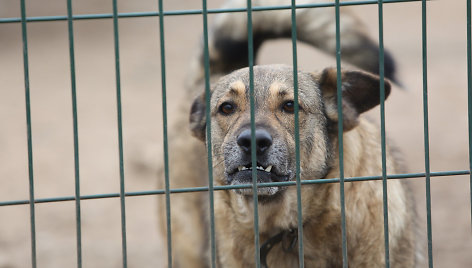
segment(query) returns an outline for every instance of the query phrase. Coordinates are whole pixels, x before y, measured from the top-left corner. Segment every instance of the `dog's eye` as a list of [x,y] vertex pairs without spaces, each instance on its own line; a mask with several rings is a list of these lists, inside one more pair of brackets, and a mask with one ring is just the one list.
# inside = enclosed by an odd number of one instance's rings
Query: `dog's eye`
[[228,115],[233,114],[236,108],[235,104],[228,102],[223,102],[219,107],[219,112],[224,115]]
[[290,113],[294,113],[295,105],[294,101],[293,101],[289,100],[291,101],[286,101],[282,106],[282,110],[285,112]]

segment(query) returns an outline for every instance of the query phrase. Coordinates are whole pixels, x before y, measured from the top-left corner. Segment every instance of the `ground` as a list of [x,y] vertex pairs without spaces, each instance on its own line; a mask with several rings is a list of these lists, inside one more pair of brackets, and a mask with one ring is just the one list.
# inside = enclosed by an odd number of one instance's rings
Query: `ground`
[[[74,196],[75,190],[74,150],[67,21],[27,23],[31,97],[34,189],[36,198]],[[74,27],[79,136],[80,194],[85,195],[119,192],[119,164],[114,53],[113,44],[113,25],[110,19],[74,21]],[[428,58],[429,142],[431,172],[469,170],[467,107],[466,1],[440,1],[428,1]],[[155,167],[162,159],[161,150],[155,158],[155,148],[162,150],[162,116],[159,30],[158,17],[120,19],[120,57],[123,116],[124,170],[126,192],[153,190],[157,188]],[[403,87],[394,86],[386,107],[387,135],[402,151],[410,172],[421,173],[425,171],[424,149],[421,17],[421,3],[394,3],[384,5],[384,33],[385,45],[398,61],[399,77]],[[0,201],[28,200],[28,167],[21,25],[17,23],[1,23],[0,28],[0,162]],[[435,267],[472,267],[471,209],[469,176],[432,177],[431,193],[432,203],[433,258]],[[116,198],[81,201],[81,214],[83,267],[120,267],[122,259],[120,201]],[[76,267],[76,238],[75,201],[35,204],[38,267]],[[194,52],[202,30],[202,18],[198,15],[165,17],[165,30],[167,101],[170,123],[181,99],[185,96],[184,81],[189,69],[188,64]],[[166,241],[157,232],[156,196],[126,197],[126,232],[129,267],[161,267],[166,260],[163,250]],[[30,213],[28,205],[0,206],[0,267],[31,267]],[[335,65],[334,59],[299,44],[299,65],[302,70],[315,70]],[[262,47],[261,63],[291,63],[291,42],[277,41]],[[66,2],[58,0],[27,1],[27,16],[66,15]],[[74,1],[74,14],[112,13],[112,1],[87,1]],[[411,179],[422,228],[426,229],[426,194],[424,178]],[[353,7],[374,36],[378,36],[377,5]],[[142,0],[138,1],[119,1],[119,12],[157,11],[157,1]],[[3,0],[0,4],[0,17],[20,17],[19,1]],[[165,10],[200,9],[200,1],[171,0],[164,3]],[[209,8],[217,8],[222,1],[209,1]],[[369,112],[372,118],[379,118],[379,109]],[[140,159],[148,159],[144,166],[137,165]]]

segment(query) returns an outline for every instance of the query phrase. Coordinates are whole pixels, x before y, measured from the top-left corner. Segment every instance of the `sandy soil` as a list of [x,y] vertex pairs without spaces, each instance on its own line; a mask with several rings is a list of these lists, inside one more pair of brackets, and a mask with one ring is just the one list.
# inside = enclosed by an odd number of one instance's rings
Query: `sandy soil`
[[[33,145],[35,198],[74,196],[75,188],[71,95],[67,25],[65,21],[28,23],[28,29]],[[119,169],[116,109],[116,95],[112,20],[75,21],[74,25],[77,80],[81,195],[119,193]],[[428,2],[428,79],[431,171],[468,170],[466,27],[466,1],[440,1]],[[158,19],[154,17],[120,19],[120,40],[125,170],[125,185],[128,192],[156,189],[155,163],[162,161],[161,151],[157,157],[152,153],[162,148],[162,117]],[[421,51],[421,3],[398,3],[384,5],[385,46],[392,51],[399,64],[399,76],[406,89],[395,87],[387,105],[387,129],[390,137],[402,150],[411,172],[424,172],[424,156]],[[0,24],[0,201],[28,199],[28,171],[21,24]],[[472,267],[472,247],[469,176],[464,176],[432,178],[432,218],[434,263],[436,267]],[[83,267],[121,267],[121,228],[119,199],[81,201]],[[76,267],[76,227],[74,202],[36,204],[36,227],[38,267]],[[163,255],[164,239],[157,234],[156,196],[126,198],[128,261],[129,267],[162,267],[167,258]],[[184,96],[183,86],[190,59],[202,29],[202,20],[199,15],[165,17],[167,82],[170,122],[178,103]],[[29,205],[0,206],[0,267],[31,267],[31,249]],[[278,41],[264,46],[260,63],[291,63],[290,41]],[[299,68],[312,70],[335,65],[335,60],[300,44]],[[28,1],[27,16],[65,15],[66,10],[65,0]],[[111,13],[111,1],[82,0],[74,4],[74,14]],[[425,179],[412,179],[421,224],[426,228]],[[120,1],[119,12],[127,12],[157,10],[157,1],[144,0],[140,1]],[[354,8],[376,37],[378,21],[376,6],[359,6]],[[20,16],[19,1],[3,0],[0,4],[0,18]],[[199,1],[172,0],[164,2],[166,10],[200,9]],[[222,1],[210,1],[209,8],[217,8]],[[378,118],[378,109],[369,114]],[[145,159],[145,167],[135,164]]]

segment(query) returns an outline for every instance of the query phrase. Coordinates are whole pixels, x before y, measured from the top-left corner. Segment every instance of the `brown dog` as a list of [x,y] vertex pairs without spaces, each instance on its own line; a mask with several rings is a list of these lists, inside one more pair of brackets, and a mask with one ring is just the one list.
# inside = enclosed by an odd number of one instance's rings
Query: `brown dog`
[[[216,185],[235,185],[252,183],[249,151],[250,146],[248,84],[248,69],[231,72],[247,65],[247,44],[244,13],[219,14],[211,31],[209,41],[212,85],[211,108],[214,177]],[[295,174],[294,130],[293,121],[293,87],[292,68],[284,66],[261,66],[254,68],[256,103],[256,131],[258,158],[258,182],[293,181]],[[338,178],[337,118],[336,95],[336,72],[331,68],[318,73],[299,73],[301,179]],[[377,127],[358,115],[379,104],[379,79],[374,75],[357,71],[345,71],[342,75],[343,89],[344,161],[346,177],[373,176],[381,174],[380,134]],[[202,81],[204,71],[202,53],[196,59],[189,86],[193,93],[199,94],[189,111],[190,103],[182,102],[183,107],[172,129],[170,163],[171,188],[195,187],[208,185],[208,176],[205,143],[205,106]],[[384,264],[382,186],[379,181],[345,183],[347,242],[350,267],[380,267]],[[305,263],[307,267],[338,267],[342,265],[339,184],[317,184],[302,187],[303,226]],[[253,224],[252,189],[215,192],[215,208],[218,262],[221,267],[253,267],[255,250]],[[174,267],[208,267],[209,237],[208,192],[171,195],[171,224]],[[294,187],[267,187],[258,189],[259,207],[260,241],[264,242],[282,233],[282,242],[276,244],[265,256],[269,267],[296,267],[299,262],[296,248],[288,247],[295,239],[290,231],[297,227],[296,192]],[[412,202],[402,181],[389,181],[388,187],[390,258],[392,267],[415,267],[414,231]],[[342,13],[343,59],[371,72],[376,72],[378,64],[378,49],[376,44],[368,38],[358,20],[349,13]],[[299,39],[330,53],[334,53],[334,15],[320,9],[304,9],[297,12]],[[254,12],[255,50],[267,39],[289,36],[290,23],[290,11]],[[401,172],[398,162],[389,147],[387,153],[387,169],[389,174]],[[386,57],[386,77],[394,78],[394,62],[387,52]],[[160,199],[161,231],[166,235],[165,201]],[[284,4],[288,1],[254,1],[255,5]],[[243,1],[229,1],[229,7],[238,7]],[[390,92],[390,85],[386,81],[386,94]],[[189,112],[191,133],[187,125]],[[190,134],[196,136],[199,140],[190,138]]]
[[[295,177],[295,157],[293,100],[293,71],[289,66],[258,66],[254,68],[255,113],[256,121],[257,181],[262,182],[294,181]],[[225,76],[217,82],[212,91],[210,106],[214,163],[223,163],[215,165],[214,173],[217,185],[231,185],[250,184],[252,180],[250,148],[251,143],[248,69],[242,69]],[[301,179],[339,178],[337,139],[336,73],[334,69],[327,69],[319,73],[299,73]],[[343,85],[344,149],[345,177],[353,177],[381,175],[381,159],[380,134],[376,126],[359,116],[379,103],[379,80],[375,75],[357,71],[343,71],[342,76]],[[382,183],[378,181],[346,183],[345,191],[346,205],[347,239],[350,267],[384,267],[384,248]],[[339,184],[319,184],[302,187],[302,205],[305,263],[307,267],[342,267]],[[216,192],[215,206],[218,256],[222,267],[254,267],[253,198],[252,188]],[[412,204],[407,190],[401,181],[390,181],[388,185],[389,193],[388,204],[389,210],[390,260],[392,267],[415,267],[415,237]],[[265,241],[284,231],[297,229],[296,191],[295,187],[258,187],[260,240]],[[275,245],[267,258],[269,267],[296,267],[298,263],[297,249],[286,250],[280,242]],[[206,121],[204,100],[200,97],[194,102],[191,115],[191,125],[194,135],[203,140]],[[400,168],[389,148],[387,154],[387,170],[391,173],[399,172]],[[391,90],[387,81],[386,94]]]

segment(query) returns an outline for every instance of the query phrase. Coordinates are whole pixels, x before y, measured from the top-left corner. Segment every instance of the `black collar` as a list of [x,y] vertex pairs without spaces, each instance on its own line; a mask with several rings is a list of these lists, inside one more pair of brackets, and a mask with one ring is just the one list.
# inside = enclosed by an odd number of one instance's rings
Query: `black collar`
[[267,261],[267,257],[271,249],[278,243],[282,242],[282,247],[285,252],[291,252],[296,248],[296,244],[298,239],[298,229],[287,229],[289,230],[284,230],[277,234],[271,237],[261,246],[260,251],[260,256],[261,268],[268,268]]

